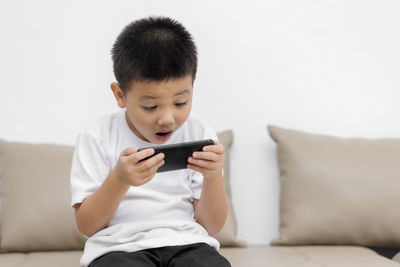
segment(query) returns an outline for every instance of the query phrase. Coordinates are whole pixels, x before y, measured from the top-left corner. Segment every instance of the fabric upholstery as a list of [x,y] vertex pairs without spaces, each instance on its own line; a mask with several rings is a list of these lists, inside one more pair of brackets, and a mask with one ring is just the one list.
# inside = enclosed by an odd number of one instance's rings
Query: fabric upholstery
[[398,211],[400,180],[400,139],[380,139],[374,140],[353,138],[349,139],[310,134],[269,125],[268,129],[272,138],[277,144],[278,161],[280,170],[281,191],[280,202],[280,238],[271,243],[275,245],[345,244],[366,246],[389,247],[400,247],[400,215]]
[[368,248],[351,246],[294,246],[290,247],[284,246],[274,246],[270,247],[264,246],[250,246],[246,248],[222,248],[219,252],[228,259],[234,267],[261,266],[286,267],[338,267],[382,267],[389,266],[395,267],[399,264],[381,256]]
[[[265,266],[282,267],[296,266],[297,267],[337,267],[341,266],[350,267],[395,267],[400,265],[395,262],[385,258],[366,248],[349,246],[310,246],[288,247],[250,246],[245,248],[232,247],[220,249],[220,253],[228,259],[233,267]],[[82,255],[82,251],[64,251],[60,252],[37,252],[22,254],[0,254],[0,266],[15,267],[79,267],[79,260]]]
[[74,217],[74,210],[70,207],[69,178],[73,150],[72,146],[65,146],[45,144],[30,144],[10,142],[1,142],[0,146],[2,177],[2,197],[1,234],[0,247],[1,251],[16,251],[21,252],[50,250],[83,249],[84,239],[77,229]]
[[247,244],[243,241],[237,240],[236,236],[237,232],[237,224],[232,203],[231,193],[230,186],[230,149],[233,142],[233,134],[231,130],[229,130],[218,133],[218,137],[219,141],[224,147],[225,153],[224,176],[224,184],[227,201],[228,211],[227,217],[224,226],[221,231],[217,233],[214,237],[220,242],[221,246],[244,246]]

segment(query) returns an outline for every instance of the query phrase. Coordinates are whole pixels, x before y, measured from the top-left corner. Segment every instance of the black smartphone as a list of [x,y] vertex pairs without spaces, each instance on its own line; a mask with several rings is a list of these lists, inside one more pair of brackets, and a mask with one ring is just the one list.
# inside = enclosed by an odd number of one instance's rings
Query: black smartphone
[[187,168],[188,162],[188,158],[196,151],[202,151],[204,146],[213,145],[214,141],[211,139],[189,142],[174,144],[151,147],[139,148],[138,152],[152,147],[156,151],[153,155],[141,160],[142,161],[147,159],[159,153],[164,153],[165,157],[164,158],[165,163],[156,172],[162,172],[175,170]]

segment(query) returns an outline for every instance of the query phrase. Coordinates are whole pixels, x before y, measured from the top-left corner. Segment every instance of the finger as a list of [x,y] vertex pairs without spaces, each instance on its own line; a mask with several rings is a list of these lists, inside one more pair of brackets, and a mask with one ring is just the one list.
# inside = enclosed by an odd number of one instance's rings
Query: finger
[[137,166],[139,171],[143,171],[148,169],[151,168],[152,168],[162,161],[164,161],[163,160],[165,156],[163,153],[159,153],[159,154],[153,156],[140,162]]
[[160,167],[166,162],[163,160],[159,162],[151,168],[147,169],[142,172],[143,175],[144,173],[144,179],[148,179],[150,177],[154,177],[159,167]]
[[204,152],[213,152],[218,154],[222,154],[224,151],[224,147],[222,145],[218,144],[214,145],[205,146],[203,149]]
[[146,177],[150,176],[155,175],[156,171],[157,173],[158,168],[162,166],[165,163],[164,160],[160,160],[162,161],[158,162],[154,165],[149,168],[145,169],[144,169],[140,172],[142,176],[142,177]]
[[197,159],[201,159],[213,161],[218,161],[218,160],[220,156],[217,154],[213,152],[194,152],[193,154],[193,158]]
[[135,153],[137,152],[137,148],[133,147],[129,147],[125,149],[119,154],[122,156],[130,156],[130,155]]
[[188,160],[189,163],[206,169],[214,169],[215,167],[215,162],[213,161],[204,160],[200,159],[193,159],[191,156]]
[[187,167],[188,168],[201,173],[205,171],[205,169],[198,166],[192,164],[188,164]]
[[153,175],[151,175],[147,177],[142,180],[142,185],[147,183],[151,181],[151,179],[153,179],[155,175],[154,173]]
[[160,161],[157,167],[157,169],[161,167],[161,166],[165,164],[165,161],[163,160],[161,161]]
[[155,152],[153,148],[149,148],[149,149],[142,150],[133,154],[129,156],[132,163],[136,163],[153,155]]
[[141,181],[141,185],[142,185],[146,183],[147,183],[154,178],[155,174],[155,173],[151,175],[146,177]]

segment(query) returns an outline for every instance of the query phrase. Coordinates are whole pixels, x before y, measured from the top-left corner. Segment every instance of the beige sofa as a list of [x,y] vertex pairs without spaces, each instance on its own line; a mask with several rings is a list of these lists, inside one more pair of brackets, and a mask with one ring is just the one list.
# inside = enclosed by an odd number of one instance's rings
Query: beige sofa
[[[272,242],[273,246],[248,246],[243,242],[236,239],[236,221],[230,199],[229,180],[229,149],[232,143],[232,131],[219,132],[219,138],[226,148],[227,158],[224,171],[226,192],[228,197],[229,209],[227,221],[222,231],[216,235],[222,246],[220,252],[236,267],[247,266],[336,266],[359,267],[400,266],[399,254],[393,259],[381,256],[367,246],[399,247],[400,239],[399,209],[391,210],[390,203],[399,202],[400,172],[394,161],[388,162],[387,158],[400,156],[400,140],[371,141],[365,140],[345,140],[308,134],[274,127],[269,127],[270,135],[277,143],[278,161],[281,174],[281,213],[280,238]],[[0,267],[28,266],[78,267],[85,240],[76,229],[73,210],[69,205],[69,171],[74,147],[49,144],[31,144],[0,141],[0,187],[1,191],[0,236]],[[383,185],[372,180],[383,167],[388,177]],[[367,184],[362,188],[358,187],[357,194],[349,194],[355,190],[347,187],[357,185],[357,179],[367,180]],[[350,163],[359,168],[356,173],[347,167]],[[386,190],[384,194],[375,193],[371,188]],[[365,166],[353,158],[363,158]]]

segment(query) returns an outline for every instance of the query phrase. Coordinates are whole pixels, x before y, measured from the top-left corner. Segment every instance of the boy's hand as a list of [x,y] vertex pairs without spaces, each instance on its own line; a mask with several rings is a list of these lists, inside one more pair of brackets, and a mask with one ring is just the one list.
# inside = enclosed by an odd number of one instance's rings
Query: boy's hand
[[164,164],[164,154],[160,153],[150,158],[140,162],[139,161],[154,154],[155,153],[154,149],[147,149],[137,152],[137,148],[127,148],[121,152],[117,163],[113,170],[116,174],[120,181],[128,185],[137,186],[143,185],[148,182],[153,178],[156,173],[158,168]]
[[214,139],[214,145],[205,146],[201,152],[194,152],[188,160],[189,164],[188,163],[188,168],[202,173],[204,177],[217,177],[222,176],[222,171],[224,164],[224,159],[225,155],[224,152],[224,147],[216,141]]

